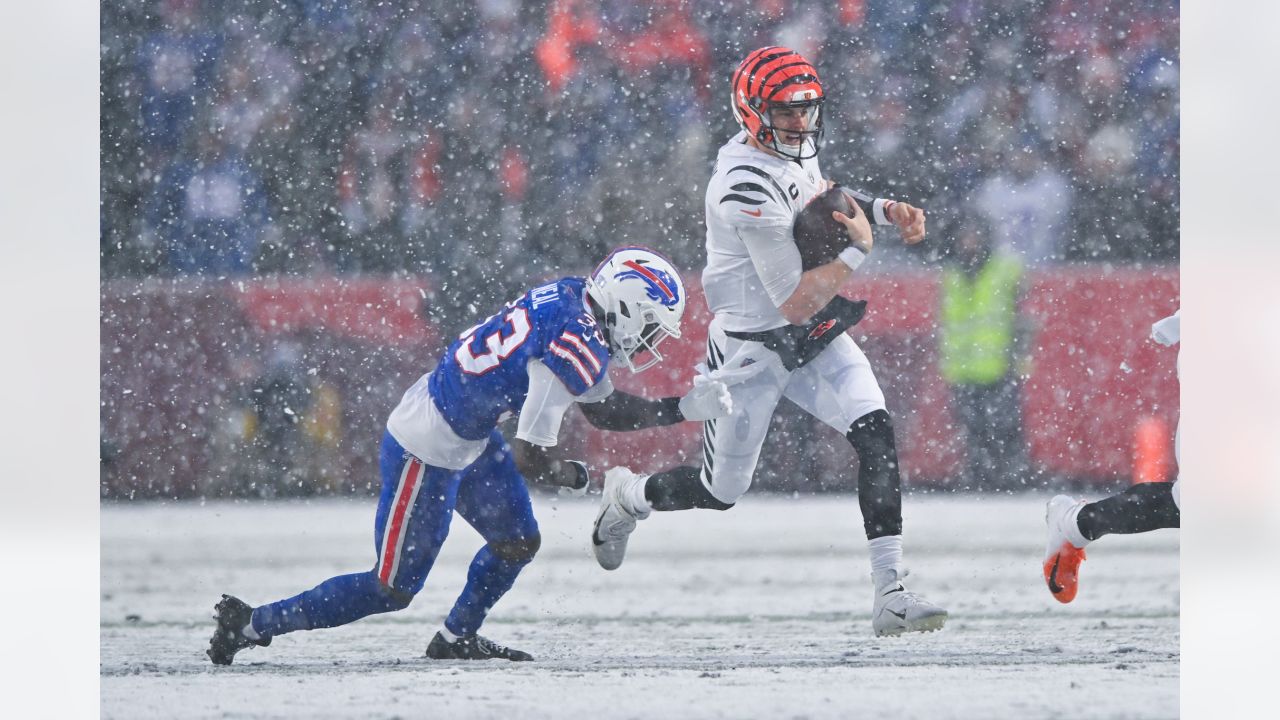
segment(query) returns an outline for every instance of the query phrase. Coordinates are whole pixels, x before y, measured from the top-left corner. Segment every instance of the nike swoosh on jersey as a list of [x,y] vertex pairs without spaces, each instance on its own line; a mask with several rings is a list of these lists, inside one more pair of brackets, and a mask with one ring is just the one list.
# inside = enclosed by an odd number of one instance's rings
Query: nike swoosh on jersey
[[750,215],[754,217],[761,217],[762,213],[762,209],[757,209],[753,211],[752,210],[742,209],[740,207],[740,211],[746,214]]

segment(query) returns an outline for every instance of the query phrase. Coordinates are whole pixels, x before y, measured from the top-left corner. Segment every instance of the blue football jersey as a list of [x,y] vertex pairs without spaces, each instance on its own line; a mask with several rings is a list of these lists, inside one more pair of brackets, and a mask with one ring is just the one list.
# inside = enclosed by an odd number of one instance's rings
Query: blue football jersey
[[539,359],[577,396],[604,379],[610,355],[600,330],[585,304],[585,279],[570,276],[533,289],[461,335],[447,349],[442,360],[429,377],[429,390],[450,427],[463,439],[476,440],[487,437],[504,413],[520,411],[528,391],[527,361]]

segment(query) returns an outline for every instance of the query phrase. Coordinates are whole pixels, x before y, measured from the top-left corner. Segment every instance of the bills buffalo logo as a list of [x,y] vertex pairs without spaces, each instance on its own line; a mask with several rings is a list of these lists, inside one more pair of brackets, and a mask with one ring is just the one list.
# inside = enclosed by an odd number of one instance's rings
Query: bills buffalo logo
[[836,325],[837,320],[833,318],[825,321],[817,326],[808,335],[808,339],[815,340],[826,334],[830,329]]
[[644,266],[634,260],[627,260],[621,264],[629,269],[615,274],[615,279],[638,278],[647,284],[647,294],[649,298],[668,307],[674,306],[680,301],[678,285],[670,275],[661,270]]

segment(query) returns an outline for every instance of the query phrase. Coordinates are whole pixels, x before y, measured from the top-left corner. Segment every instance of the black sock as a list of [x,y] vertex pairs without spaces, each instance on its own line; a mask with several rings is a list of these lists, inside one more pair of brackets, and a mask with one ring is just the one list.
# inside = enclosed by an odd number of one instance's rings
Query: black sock
[[1077,523],[1082,535],[1091,541],[1108,534],[1135,534],[1163,528],[1176,528],[1180,526],[1180,512],[1173,500],[1171,483],[1163,482],[1138,483],[1123,492],[1086,505],[1079,512]]
[[691,466],[679,466],[669,470],[654,474],[645,483],[645,498],[655,511],[669,511],[699,508],[725,510],[733,506],[733,503],[724,503],[713,496],[702,483],[699,468]]

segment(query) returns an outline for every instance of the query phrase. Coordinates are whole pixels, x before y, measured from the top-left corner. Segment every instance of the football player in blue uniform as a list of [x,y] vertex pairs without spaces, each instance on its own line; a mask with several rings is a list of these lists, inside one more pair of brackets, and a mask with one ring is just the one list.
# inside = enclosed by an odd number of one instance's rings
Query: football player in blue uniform
[[[556,445],[563,414],[577,402],[592,425],[611,430],[629,430],[723,416],[730,411],[730,395],[723,383],[699,375],[687,396],[650,400],[614,391],[606,370],[615,361],[637,373],[660,361],[659,345],[667,338],[679,338],[686,292],[677,270],[662,256],[643,248],[620,248],[605,259],[589,278],[568,277],[532,289],[462,334],[446,350],[437,366],[409,388],[389,417],[380,450],[382,490],[375,517],[375,565],[362,572],[334,577],[298,595],[255,608],[228,594],[216,605],[216,627],[207,654],[215,664],[230,664],[239,649],[269,645],[273,637],[293,631],[340,626],[370,615],[404,609],[422,588],[447,534],[455,510],[486,542],[473,559],[463,591],[426,650],[427,658],[532,660],[528,653],[499,645],[477,634],[487,614],[539,549],[540,537],[525,480],[585,493],[590,481],[585,463],[555,457],[546,450]],[[520,414],[514,442],[509,445],[495,425],[511,413]]]

